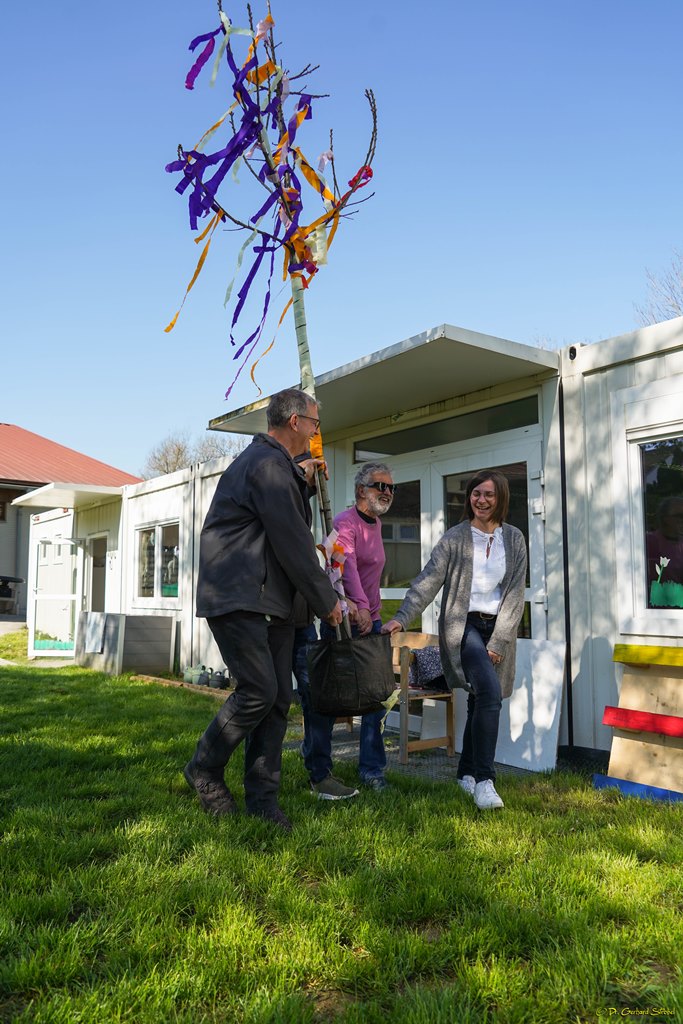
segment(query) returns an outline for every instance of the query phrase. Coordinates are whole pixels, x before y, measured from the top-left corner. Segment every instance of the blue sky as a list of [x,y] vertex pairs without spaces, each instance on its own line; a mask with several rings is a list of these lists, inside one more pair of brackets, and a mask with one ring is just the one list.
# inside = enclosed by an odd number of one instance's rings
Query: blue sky
[[[283,61],[294,73],[309,62],[321,65],[310,86],[331,96],[319,102],[298,138],[312,162],[326,147],[332,126],[339,176],[352,177],[365,154],[369,122],[363,90],[373,87],[379,110],[379,143],[374,167],[374,196],[339,231],[329,258],[306,297],[313,370],[320,373],[444,322],[524,343],[558,345],[599,340],[635,328],[634,305],[646,301],[646,268],[661,274],[683,243],[683,206],[680,200],[683,3],[679,0],[616,0],[557,2],[516,0],[400,2],[322,8],[297,0],[272,0]],[[234,233],[215,238],[207,265],[170,336],[162,330],[179,304],[197,260],[184,201],[164,169],[181,141],[188,149],[229,104],[227,74],[211,90],[205,74],[190,93],[182,84],[193,59],[187,49],[191,37],[217,27],[215,2],[170,0],[164,5],[128,0],[100,8],[69,1],[55,8],[13,5],[3,12],[2,302],[0,308],[2,344],[0,417],[134,473],[152,446],[173,430],[202,431],[210,419],[258,397],[245,371],[227,404],[223,396],[234,375],[223,298],[241,242]],[[289,318],[256,374],[266,395],[299,379],[293,325]],[[244,184],[220,192],[223,205],[240,217],[253,212],[252,194]],[[245,23],[244,5],[223,3],[234,23]],[[277,283],[274,309],[286,300]]]

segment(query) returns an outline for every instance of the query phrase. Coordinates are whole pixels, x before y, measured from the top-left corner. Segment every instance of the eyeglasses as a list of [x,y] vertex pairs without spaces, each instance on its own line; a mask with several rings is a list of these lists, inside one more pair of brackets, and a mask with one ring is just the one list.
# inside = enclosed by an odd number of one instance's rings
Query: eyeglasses
[[394,495],[397,485],[392,483],[387,483],[382,481],[378,481],[367,484],[366,486],[376,489],[382,493],[389,493],[390,495]]
[[299,419],[303,418],[308,419],[314,423],[316,432],[320,430],[320,419],[304,414],[297,414]]

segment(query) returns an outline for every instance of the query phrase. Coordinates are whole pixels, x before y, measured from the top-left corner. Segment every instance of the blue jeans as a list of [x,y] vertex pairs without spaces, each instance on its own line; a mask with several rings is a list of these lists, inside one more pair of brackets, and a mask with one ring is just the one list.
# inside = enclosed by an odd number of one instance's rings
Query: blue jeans
[[486,648],[495,626],[495,618],[483,619],[475,612],[468,615],[461,646],[461,659],[465,677],[471,688],[467,703],[467,718],[462,741],[462,749],[457,772],[459,779],[469,774],[478,782],[488,779],[495,781],[496,776],[494,762],[502,700],[500,683]]
[[[318,714],[311,706],[309,680],[306,659],[306,644],[316,639],[314,626],[296,630],[293,658],[293,669],[300,695],[304,724],[303,754],[305,766],[312,782],[316,784],[332,773],[331,739],[336,717]],[[386,711],[381,711],[362,716],[361,721],[359,756],[359,775],[363,781],[382,776],[386,765],[386,758],[381,727]],[[335,630],[323,622],[321,628],[321,639],[335,639]],[[372,632],[379,633],[381,629],[381,620],[374,620]],[[354,636],[358,635],[357,627],[352,627]]]
[[313,725],[311,717],[313,715],[324,720],[326,716],[319,716],[312,710],[310,696],[309,680],[307,662],[307,645],[319,639],[314,625],[310,624],[304,627],[297,627],[295,631],[292,658],[292,671],[296,679],[301,704],[304,726],[304,736],[301,748],[301,753],[308,771],[311,754]]

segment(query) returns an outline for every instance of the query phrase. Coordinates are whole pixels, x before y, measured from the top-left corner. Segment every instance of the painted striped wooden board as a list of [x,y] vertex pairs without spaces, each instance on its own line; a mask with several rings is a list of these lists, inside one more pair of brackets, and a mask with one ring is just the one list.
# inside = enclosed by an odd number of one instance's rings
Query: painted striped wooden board
[[674,802],[683,801],[683,793],[676,792],[659,787],[642,784],[596,773],[593,777],[593,783],[596,789],[615,788],[626,795],[657,800]]
[[683,647],[644,645],[616,644],[614,648],[613,661],[633,665],[683,666]]
[[668,736],[683,737],[683,717],[660,714],[634,710],[621,707],[606,706],[602,722],[606,725],[632,731],[645,732]]
[[608,777],[643,786],[659,788],[668,792],[683,793],[683,668],[648,666],[630,666],[624,670],[618,708],[607,708],[604,722],[614,728],[608,773]]

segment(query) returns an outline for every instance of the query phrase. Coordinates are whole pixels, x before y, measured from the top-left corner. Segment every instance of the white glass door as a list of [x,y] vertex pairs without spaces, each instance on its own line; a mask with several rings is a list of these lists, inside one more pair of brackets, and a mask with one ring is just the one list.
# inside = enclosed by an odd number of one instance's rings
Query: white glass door
[[74,657],[78,596],[81,590],[82,556],[81,549],[70,537],[73,518],[72,514],[42,524],[31,555],[29,586],[30,609],[28,617],[30,657]]
[[[511,489],[510,522],[521,530],[527,541],[529,564],[526,592],[526,607],[520,635],[542,639],[547,637],[544,524],[544,507],[541,439],[501,441],[493,447],[490,438],[451,447],[439,458],[436,451],[426,452],[424,462],[416,462],[414,457],[395,457],[389,461],[397,489],[391,509],[382,519],[382,531],[387,562],[382,582],[383,619],[387,619],[398,606],[412,580],[427,562],[434,546],[447,530],[458,523],[462,516],[464,491],[469,478],[480,469],[498,469],[508,477]],[[439,597],[422,616],[423,631],[436,633],[440,602]]]
[[430,481],[429,466],[400,458],[393,458],[389,462],[396,488],[391,508],[381,519],[383,542],[386,560],[381,583],[382,611],[383,620],[387,621],[399,606],[412,580],[418,575],[431,553],[430,502]]
[[[511,497],[508,521],[522,531],[526,539],[529,559],[525,599],[526,605],[519,635],[529,638],[547,639],[547,603],[545,583],[544,518],[543,482],[540,441],[525,441],[480,448],[462,455],[432,463],[432,544],[436,544],[445,531],[461,521],[464,508],[464,493],[469,478],[478,471],[495,469],[504,474],[509,481]],[[432,621],[423,617],[424,628],[436,631],[439,602],[438,598],[434,605]]]

